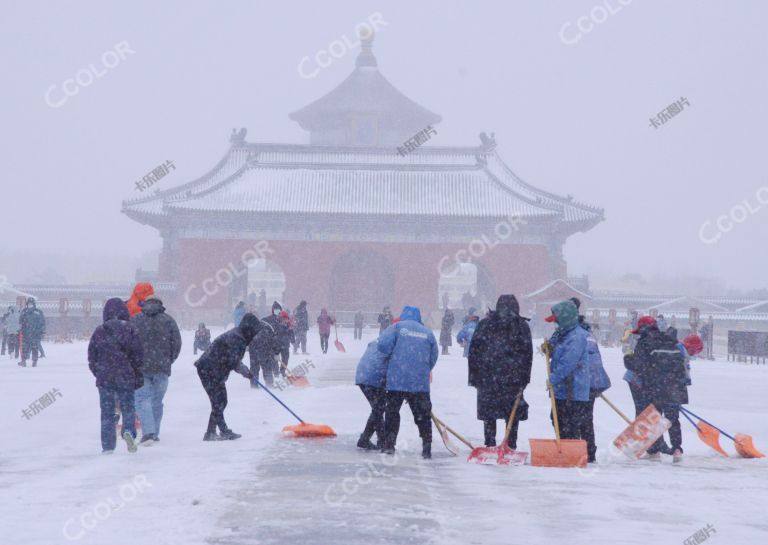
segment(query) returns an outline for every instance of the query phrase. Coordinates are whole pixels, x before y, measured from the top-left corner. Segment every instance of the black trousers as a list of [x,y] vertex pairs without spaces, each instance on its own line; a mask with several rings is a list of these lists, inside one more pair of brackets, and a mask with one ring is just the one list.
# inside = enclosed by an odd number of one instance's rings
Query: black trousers
[[41,348],[39,339],[24,337],[23,335],[22,340],[22,353],[21,357],[22,361],[26,361],[31,355],[33,365],[37,364],[38,359]]
[[307,332],[306,330],[295,330],[294,354],[296,354],[299,348],[301,348],[302,354],[306,354]]
[[[496,446],[497,420],[483,420],[484,426],[485,446]],[[511,427],[508,441],[508,445],[512,450],[516,449],[516,445],[518,432],[519,420],[519,411],[516,415]],[[505,430],[510,418],[508,417],[504,419],[505,425]]]
[[640,388],[635,387],[630,384],[629,386],[635,408],[636,417],[647,407],[648,403],[645,399]]
[[211,404],[211,412],[207,429],[207,433],[215,433],[217,426],[222,433],[226,432],[228,428],[224,419],[224,411],[228,402],[227,396],[226,383],[222,381],[217,381],[202,373],[198,369],[198,375]]
[[362,332],[363,328],[362,325],[358,326],[359,325],[355,325],[353,335],[354,333],[354,339],[362,339]]
[[321,348],[323,353],[327,353],[328,349],[329,339],[330,334],[321,334],[320,337]]
[[588,457],[590,461],[594,461],[597,449],[595,440],[593,414],[595,401],[600,394],[600,392],[594,391],[590,391],[590,397],[581,421],[580,438],[586,440],[587,446]]
[[19,334],[17,333],[15,334],[8,334],[7,342],[8,354],[16,359],[19,357]]
[[386,406],[386,393],[385,389],[367,385],[360,385],[360,389],[368,401],[371,408],[371,412],[369,416],[364,430],[361,439],[366,440],[370,440],[375,431],[378,443],[380,447],[384,445],[384,417]]
[[648,454],[653,454],[659,452],[667,452],[679,449],[682,453],[682,431],[679,416],[679,405],[666,403],[658,401],[651,402],[662,415],[671,421],[672,425],[668,432],[670,437],[671,449],[667,446],[663,434],[647,451]]
[[256,386],[256,382],[259,378],[260,369],[262,371],[264,383],[269,387],[272,387],[274,383],[274,378],[277,373],[277,364],[273,358],[265,359],[260,361],[253,358],[251,358],[249,367],[253,375],[252,384]]
[[4,328],[2,335],[2,345],[0,351],[0,355],[5,355],[6,351],[8,336]]
[[400,410],[403,403],[407,400],[423,442],[428,443],[432,442],[431,400],[429,392],[418,392],[386,391],[385,423],[385,448],[395,448],[400,426]]
[[561,439],[587,439],[582,437],[583,421],[587,416],[589,409],[589,401],[560,400],[556,400],[556,406]]

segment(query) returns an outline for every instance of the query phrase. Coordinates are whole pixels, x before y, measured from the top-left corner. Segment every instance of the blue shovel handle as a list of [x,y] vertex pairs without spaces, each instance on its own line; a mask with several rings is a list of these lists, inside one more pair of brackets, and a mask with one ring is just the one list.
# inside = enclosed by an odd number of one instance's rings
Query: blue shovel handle
[[714,428],[727,437],[733,441],[736,442],[735,438],[726,432],[703,418],[688,410],[680,406],[680,411],[686,414],[694,417]]
[[300,423],[304,424],[305,422],[294,412],[283,402],[264,385],[254,378],[253,381],[261,387],[281,405],[297,419]]

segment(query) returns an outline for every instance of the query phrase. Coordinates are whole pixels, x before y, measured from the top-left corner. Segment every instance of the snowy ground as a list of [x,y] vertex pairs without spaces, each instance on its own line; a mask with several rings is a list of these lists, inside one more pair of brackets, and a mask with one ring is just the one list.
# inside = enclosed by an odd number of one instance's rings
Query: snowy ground
[[[282,396],[307,421],[331,424],[339,434],[336,439],[302,440],[283,438],[279,430],[293,418],[263,392],[250,390],[246,380],[232,374],[227,420],[244,437],[236,442],[202,443],[209,405],[192,366],[191,332],[184,333],[185,348],[171,378],[160,443],[130,456],[120,442],[114,456],[100,455],[98,396],[85,360],[85,343],[46,346],[48,355],[37,368],[20,368],[5,356],[0,359],[0,407],[2,411],[0,469],[0,544],[49,545],[74,541],[84,544],[314,544],[428,543],[443,544],[632,544],[677,545],[710,524],[712,544],[743,545],[768,542],[768,460],[723,459],[706,448],[684,422],[685,463],[673,467],[668,457],[661,465],[626,460],[607,448],[624,426],[619,417],[598,401],[595,417],[600,463],[585,470],[469,465],[464,456],[451,458],[436,438],[433,461],[421,461],[419,437],[406,406],[396,458],[357,451],[354,444],[367,416],[367,403],[353,383],[355,363],[366,342],[345,338],[348,354],[320,354],[315,332],[310,332],[311,389],[285,391]],[[767,390],[768,367],[721,362],[694,362],[690,407],[729,430],[751,433],[762,450],[768,450]],[[466,387],[466,365],[457,346],[451,356],[441,357],[435,370],[432,395],[435,413],[476,443],[481,443],[482,426],[475,418],[474,390]],[[551,437],[542,358],[536,358],[532,383],[525,395],[531,405],[530,420],[521,424],[519,445],[526,446],[528,437]],[[628,413],[632,407],[618,350],[607,350],[604,355],[614,385],[607,395]],[[28,420],[21,411],[56,387],[63,396]],[[722,440],[725,450],[734,451],[727,438]]]

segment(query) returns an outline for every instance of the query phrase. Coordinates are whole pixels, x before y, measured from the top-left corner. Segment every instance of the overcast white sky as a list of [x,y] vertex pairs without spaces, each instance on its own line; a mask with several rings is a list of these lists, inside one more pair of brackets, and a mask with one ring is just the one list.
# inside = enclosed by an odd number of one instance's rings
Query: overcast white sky
[[[536,186],[605,207],[607,221],[586,234],[573,237],[565,248],[571,273],[716,276],[736,288],[766,287],[768,205],[759,205],[755,192],[768,184],[766,169],[768,3],[764,1],[666,0],[605,1],[615,12],[571,46],[560,41],[562,25],[590,13],[600,0],[520,1],[212,1],[136,2],[4,0],[0,22],[0,156],[2,160],[2,271],[9,269],[9,252],[83,254],[101,262],[108,253],[134,257],[160,246],[159,234],[120,215],[121,200],[139,195],[133,183],[166,159],[178,168],[156,186],[166,188],[202,175],[224,155],[232,127],[248,127],[248,141],[305,142],[308,135],[286,116],[334,87],[354,68],[355,50],[308,80],[297,73],[298,62],[346,34],[352,40],[354,25],[377,11],[388,24],[377,35],[374,49],[382,73],[405,94],[443,116],[434,145],[476,144],[479,131],[495,131],[502,156],[519,175]],[[136,52],[57,109],[46,105],[45,92],[90,64],[100,65],[102,54],[124,40]],[[755,213],[711,245],[699,239],[700,227],[747,199]],[[650,127],[649,118],[683,96],[691,106],[656,130]],[[565,37],[573,41],[580,31],[570,26]]]

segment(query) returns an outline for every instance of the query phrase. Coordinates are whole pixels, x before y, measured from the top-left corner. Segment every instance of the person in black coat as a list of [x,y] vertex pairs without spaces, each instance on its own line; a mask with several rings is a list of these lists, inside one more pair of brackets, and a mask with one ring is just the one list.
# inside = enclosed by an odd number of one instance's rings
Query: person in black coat
[[193,354],[196,355],[198,350],[205,351],[210,347],[211,341],[211,333],[209,329],[207,329],[204,323],[200,323],[195,333],[193,349]]
[[307,354],[306,346],[307,340],[307,333],[309,329],[309,316],[307,308],[307,302],[303,299],[296,308],[294,314],[294,329],[295,333],[294,354],[297,354],[300,346],[302,354]]
[[277,343],[277,351],[274,353],[281,357],[271,359],[272,367],[272,374],[276,376],[281,373],[284,374],[284,369],[288,364],[288,358],[290,355],[290,345],[293,338],[293,334],[285,317],[280,317],[283,310],[281,305],[276,300],[272,306],[272,313],[268,316],[263,318],[263,321],[268,324],[273,328],[275,337],[273,342]]
[[353,320],[354,332],[354,340],[362,339],[362,335],[364,324],[364,316],[362,312],[358,310],[355,314]]
[[248,345],[248,349],[250,361],[250,370],[252,374],[251,383],[251,387],[255,389],[259,388],[257,381],[261,370],[265,384],[271,388],[274,383],[276,365],[275,356],[281,352],[281,347],[276,334],[275,329],[270,323],[264,320],[260,322],[262,326],[259,332]]
[[394,318],[392,314],[389,306],[385,306],[381,314],[380,312],[377,318],[380,328],[380,335],[391,325]]
[[116,443],[116,428],[115,413],[116,401],[120,403],[124,423],[123,438],[126,442],[131,453],[136,451],[135,438],[136,434],[135,425],[134,390],[142,386],[143,382],[142,370],[144,355],[142,344],[137,330],[129,320],[129,312],[125,303],[119,298],[112,298],[106,302],[103,311],[103,324],[97,327],[91,337],[88,347],[88,361],[89,369],[96,378],[96,385],[99,392],[101,415],[101,441],[104,454],[113,453]]
[[452,345],[452,329],[455,322],[455,316],[451,309],[446,309],[441,322],[441,328],[439,342],[442,348],[442,355],[449,355],[448,347]]
[[38,358],[42,351],[41,342],[46,330],[46,322],[43,312],[36,307],[35,299],[30,297],[27,301],[25,309],[21,312],[19,317],[21,329],[21,359],[20,366],[26,367],[26,361],[31,355],[33,368],[37,365]]
[[[469,369],[469,385],[477,388],[477,418],[484,422],[485,446],[496,446],[496,420],[502,419],[507,423],[517,396],[530,382],[533,355],[532,338],[527,318],[519,316],[519,304],[514,295],[501,295],[498,300],[495,311],[491,311],[488,316],[480,321],[472,338],[468,355]],[[511,449],[516,449],[517,432],[519,421],[527,419],[527,403],[522,398],[510,431],[508,444]]]
[[[669,433],[672,453],[676,462],[682,459],[682,432],[679,420],[679,405],[688,403],[687,382],[685,363],[685,357],[680,349],[676,338],[660,331],[654,318],[650,316],[643,316],[638,322],[638,328],[633,332],[640,335],[633,353],[625,355],[624,360],[625,367],[637,375],[641,384],[641,394],[647,404],[651,404],[672,423]],[[652,459],[658,459],[661,452],[666,452],[663,435],[646,451]]]
[[[211,403],[211,412],[206,433],[203,438],[204,441],[227,440],[239,439],[241,435],[233,432],[227,425],[223,414],[227,404],[227,397],[226,382],[231,371],[235,371],[250,380],[254,377],[251,371],[243,364],[242,360],[249,345],[265,326],[254,314],[246,313],[241,320],[240,325],[224,333],[215,339],[210,348],[194,364],[198,371],[198,375]],[[217,426],[221,432],[220,436],[216,434]]]

